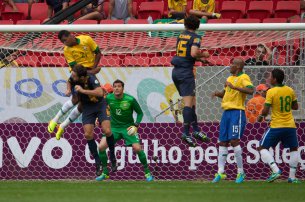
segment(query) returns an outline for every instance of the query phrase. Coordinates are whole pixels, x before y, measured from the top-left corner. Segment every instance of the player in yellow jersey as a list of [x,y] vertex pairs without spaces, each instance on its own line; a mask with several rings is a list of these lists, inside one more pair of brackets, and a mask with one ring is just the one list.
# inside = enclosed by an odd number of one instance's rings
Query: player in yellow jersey
[[189,13],[203,19],[214,18],[220,18],[221,16],[221,14],[217,13],[215,13],[215,0],[194,0],[193,5],[193,9],[190,10]]
[[245,174],[243,169],[242,154],[242,150],[240,144],[240,140],[243,134],[245,127],[246,123],[245,110],[245,100],[247,94],[251,95],[254,91],[253,85],[248,75],[244,73],[243,74],[244,62],[242,59],[234,59],[230,67],[230,73],[232,74],[227,80],[225,84],[225,89],[221,92],[217,91],[213,93],[213,97],[218,97],[222,98],[222,108],[224,111],[221,119],[220,126],[219,142],[218,165],[218,171],[212,183],[216,183],[223,179],[227,178],[224,171],[226,160],[228,153],[228,148],[230,144],[233,147],[237,165],[238,171],[237,177],[235,183],[242,183],[245,178]]
[[281,174],[281,171],[278,167],[272,155],[268,150],[270,147],[274,147],[280,142],[283,144],[284,148],[290,148],[290,158],[289,163],[290,169],[288,181],[290,183],[297,183],[301,182],[295,176],[298,163],[298,144],[295,121],[291,110],[298,110],[298,106],[297,99],[295,93],[293,89],[283,84],[283,81],[285,76],[283,71],[279,69],[274,69],[271,73],[270,83],[274,87],[267,91],[265,105],[261,114],[258,118],[258,122],[262,122],[263,118],[267,116],[271,107],[271,122],[270,127],[263,136],[258,149],[260,151],[261,157],[263,162],[269,165],[272,170],[272,174],[270,176],[267,180],[268,182],[272,182],[278,178]]
[[[90,36],[86,35],[80,35],[76,37],[66,30],[61,30],[58,35],[58,39],[65,45],[64,50],[64,56],[69,65],[71,71],[73,67],[77,64],[81,65],[87,69],[88,74],[96,74],[100,71],[101,67],[98,67],[99,62],[101,57],[101,53],[98,46]],[[71,77],[70,77],[67,83],[66,97],[72,95],[72,99],[63,104],[62,108],[58,112],[54,118],[49,122],[48,129],[49,133],[53,133],[57,125],[58,120],[71,109],[78,104],[79,99],[77,94],[74,90],[75,83]],[[77,105],[71,112],[68,118],[63,122],[59,125],[55,138],[59,140],[63,133],[65,128],[71,123],[77,119],[82,112],[81,105]]]

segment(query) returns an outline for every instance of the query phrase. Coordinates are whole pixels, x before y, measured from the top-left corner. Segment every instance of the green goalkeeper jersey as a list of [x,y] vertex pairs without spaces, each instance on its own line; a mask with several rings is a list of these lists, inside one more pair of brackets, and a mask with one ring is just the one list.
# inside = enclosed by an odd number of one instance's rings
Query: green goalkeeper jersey
[[134,124],[133,112],[135,111],[137,113],[136,122],[138,125],[142,120],[143,116],[143,112],[141,108],[136,99],[132,96],[125,93],[123,95],[122,99],[117,99],[113,93],[107,95],[106,100],[109,106],[111,119],[111,127],[114,128],[121,128],[126,127],[126,128]]

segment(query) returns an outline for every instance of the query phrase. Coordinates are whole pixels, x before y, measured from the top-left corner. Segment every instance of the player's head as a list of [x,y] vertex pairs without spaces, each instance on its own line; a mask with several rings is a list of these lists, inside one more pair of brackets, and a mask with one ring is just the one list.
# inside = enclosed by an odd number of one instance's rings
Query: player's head
[[113,92],[115,96],[121,96],[123,94],[124,90],[124,82],[118,79],[114,81],[113,84]]
[[258,84],[260,85],[256,86],[256,94],[258,94],[262,96],[262,97],[266,97],[266,93],[268,89],[269,89],[267,85],[263,84]]
[[280,84],[280,86],[283,82],[285,77],[284,71],[280,69],[274,69],[273,71],[272,69],[270,81],[271,85],[275,85]]
[[79,64],[78,64],[74,66],[72,70],[71,76],[74,81],[79,82],[84,82],[87,75],[87,69],[81,65]]
[[266,47],[262,44],[258,44],[257,48],[255,52],[256,59],[260,61],[263,61],[265,56],[267,52]]
[[191,15],[187,16],[184,20],[184,25],[187,30],[194,30],[194,31],[198,29],[200,25],[200,21],[199,18],[194,15]]
[[234,75],[235,75],[243,71],[244,65],[245,64],[243,59],[239,58],[235,58],[231,63],[230,68],[230,73]]
[[65,30],[61,30],[58,34],[58,39],[64,44],[69,47],[74,46],[76,42],[76,39],[75,38],[69,31]]

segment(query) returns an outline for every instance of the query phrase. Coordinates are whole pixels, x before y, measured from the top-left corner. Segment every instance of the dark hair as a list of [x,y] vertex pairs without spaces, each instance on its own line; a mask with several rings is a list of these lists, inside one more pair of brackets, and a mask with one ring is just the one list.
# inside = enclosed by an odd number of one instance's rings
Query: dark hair
[[61,30],[58,34],[58,39],[61,40],[63,36],[67,37],[70,36],[70,32],[66,30]]
[[73,70],[77,75],[78,77],[82,77],[82,76],[86,77],[87,75],[87,69],[80,64],[76,64],[73,68]]
[[200,21],[199,18],[194,15],[190,15],[184,19],[184,25],[186,29],[195,30],[197,30],[198,29],[200,25]]
[[282,84],[285,76],[284,71],[280,69],[275,69],[273,70],[272,71],[272,77],[275,78],[278,84]]
[[114,81],[113,84],[114,87],[114,84],[119,83],[121,84],[124,89],[124,82],[118,79]]

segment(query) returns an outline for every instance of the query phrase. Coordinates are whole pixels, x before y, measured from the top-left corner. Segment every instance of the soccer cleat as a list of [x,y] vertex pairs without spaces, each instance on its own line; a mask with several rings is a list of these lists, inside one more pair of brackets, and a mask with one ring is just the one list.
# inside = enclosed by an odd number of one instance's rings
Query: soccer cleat
[[212,182],[213,183],[217,183],[221,180],[226,179],[227,175],[226,177],[226,174],[222,173],[222,174],[217,173],[216,172],[215,177]]
[[196,145],[193,141],[191,137],[184,134],[183,133],[182,138],[189,146],[193,147],[197,146]]
[[295,178],[296,179],[288,178],[288,183],[293,183],[300,184],[301,182],[301,181]]
[[48,131],[49,133],[53,133],[55,128],[57,125],[57,123],[55,121],[51,120],[48,125]]
[[272,173],[266,181],[268,182],[272,182],[276,180],[278,178],[279,178],[282,172],[279,170],[278,172],[274,173]]
[[203,142],[210,142],[210,140],[207,136],[207,135],[202,132],[194,132],[193,135],[195,138]]
[[64,129],[60,127],[59,126],[56,134],[56,139],[59,140],[60,140],[61,137],[64,132]]
[[108,175],[104,173],[103,172],[100,176],[96,177],[96,181],[101,181],[105,180],[109,178],[109,175]]
[[245,173],[238,173],[237,177],[235,181],[235,183],[239,183],[238,184],[243,182],[246,176]]
[[146,181],[149,182],[154,180],[153,175],[152,177],[151,173],[146,173],[148,174],[145,174]]

